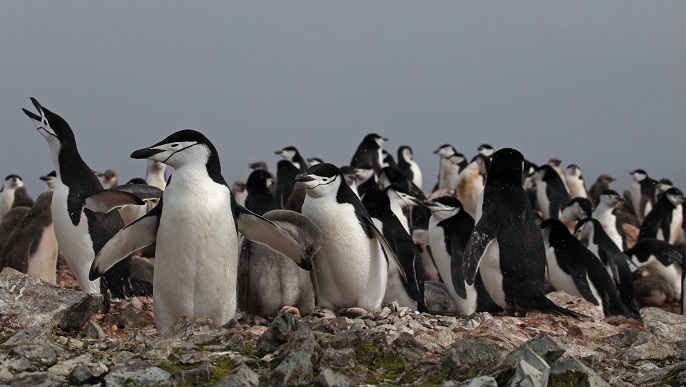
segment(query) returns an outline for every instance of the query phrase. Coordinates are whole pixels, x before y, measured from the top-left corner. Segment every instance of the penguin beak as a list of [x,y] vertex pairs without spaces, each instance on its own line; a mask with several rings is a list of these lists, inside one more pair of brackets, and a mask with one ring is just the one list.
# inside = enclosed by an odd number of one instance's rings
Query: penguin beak
[[423,201],[425,202],[421,202],[424,206],[429,208],[433,207],[437,207],[438,205],[436,203],[429,201]]
[[308,182],[316,180],[304,172],[303,174],[299,174],[295,177],[295,181],[300,182]]
[[[41,117],[30,111],[22,108],[23,112],[31,119],[38,122],[41,122]],[[31,97],[30,99],[35,108],[37,109],[39,113],[42,111],[42,108],[38,101],[35,98]]]
[[161,149],[143,148],[144,149],[137,150],[133,152],[130,156],[131,158],[138,159],[143,159],[151,157],[159,153],[163,152],[165,151]]

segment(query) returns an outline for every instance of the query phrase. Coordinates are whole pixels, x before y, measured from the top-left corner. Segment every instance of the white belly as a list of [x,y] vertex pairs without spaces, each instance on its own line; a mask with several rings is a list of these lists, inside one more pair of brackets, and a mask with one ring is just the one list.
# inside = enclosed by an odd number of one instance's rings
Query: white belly
[[355,216],[352,205],[331,204],[332,198],[326,197],[315,199],[308,196],[303,203],[302,213],[311,219],[322,230],[322,249],[313,258],[313,264],[318,290],[318,297],[320,306],[334,309],[354,307],[359,307],[372,311],[380,308],[385,292],[387,281],[388,266],[379,243],[376,239],[369,239],[362,230]]
[[236,306],[236,284],[238,252],[238,240],[230,205],[229,190],[216,189],[211,192],[186,185],[178,184],[182,181],[174,181],[166,190],[164,196],[164,206],[158,229],[154,279],[154,316],[158,331],[162,334],[183,315],[191,319],[204,318],[212,319],[219,324],[224,324],[234,317]]
[[0,193],[0,219],[8,212],[9,212],[12,206],[14,199],[14,191],[12,190],[6,189]]
[[99,280],[91,281],[88,278],[90,267],[95,255],[88,230],[88,222],[84,213],[81,214],[81,218],[79,223],[76,227],[72,223],[68,213],[67,203],[68,189],[62,182],[58,180],[55,186],[54,194],[51,206],[55,234],[61,251],[69,267],[83,291],[89,293],[100,293],[100,287]]
[[52,225],[49,227],[44,228],[39,244],[34,253],[29,257],[27,274],[41,279],[44,281],[56,284],[56,266],[58,251],[58,246],[53,227]]
[[546,191],[547,187],[547,183],[540,181],[536,181],[536,193],[538,208],[541,212],[544,220],[549,219],[551,215],[550,212],[550,202],[547,196]]
[[493,240],[487,247],[484,255],[480,263],[479,268],[484,285],[487,291],[495,303],[505,310],[509,309],[506,303],[503,285],[503,278],[500,266],[499,251],[499,245],[497,240]]

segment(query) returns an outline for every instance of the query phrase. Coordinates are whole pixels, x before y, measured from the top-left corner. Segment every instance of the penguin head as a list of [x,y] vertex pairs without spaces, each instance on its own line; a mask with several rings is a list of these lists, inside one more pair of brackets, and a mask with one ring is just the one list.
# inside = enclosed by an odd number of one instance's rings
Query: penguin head
[[245,179],[239,179],[235,180],[232,186],[232,190],[237,193],[244,192],[246,188],[246,183],[247,183]]
[[683,194],[681,190],[673,187],[669,189],[663,194],[672,205],[677,206],[684,203],[685,199]]
[[40,179],[45,182],[50,189],[54,188],[54,185],[57,180],[56,176],[56,172],[54,170],[49,173],[49,174],[42,176],[40,176]]
[[371,133],[371,134],[366,135],[363,140],[363,142],[372,143],[370,142],[376,143],[380,148],[384,142],[388,141],[388,139],[381,136],[375,133]]
[[8,175],[5,179],[4,183],[4,187],[10,189],[16,189],[23,186],[23,181],[21,177],[17,175]]
[[26,109],[22,109],[25,114],[30,118],[36,128],[47,141],[52,151],[58,151],[63,146],[69,144],[75,144],[75,139],[72,131],[69,125],[63,118],[44,107],[34,98],[29,98],[38,111],[38,115]]
[[385,188],[386,195],[389,197],[390,201],[396,203],[403,209],[416,206],[422,204],[420,200],[411,195],[406,188],[399,184],[394,183]]
[[306,195],[313,198],[317,198],[329,195],[336,195],[343,179],[343,176],[339,168],[332,164],[328,163],[321,163],[309,168],[307,172],[296,176],[296,181],[304,184],[306,189]]
[[581,171],[579,166],[575,164],[572,164],[568,165],[565,171],[565,175],[567,176],[574,177],[579,179],[583,179],[581,175]]
[[466,163],[466,159],[464,155],[460,153],[455,153],[451,155],[446,158],[451,162],[452,165],[457,166],[464,165],[462,164]]
[[592,205],[589,199],[577,197],[569,201],[561,210],[560,219],[564,221],[570,220],[579,220],[584,219],[592,215]]
[[643,180],[648,177],[648,176],[645,170],[641,169],[638,169],[631,171],[630,174],[632,177],[633,181],[638,182],[642,181]]
[[481,144],[477,149],[478,153],[484,156],[489,158],[493,155],[494,151],[494,147],[489,144]]
[[600,225],[598,220],[588,217],[590,218],[583,219],[578,222],[575,229],[574,236],[585,245],[588,245],[589,241],[594,239],[594,234],[596,225],[602,229],[602,225]]
[[497,186],[509,184],[522,184],[522,173],[524,166],[524,159],[522,154],[515,149],[509,148],[504,148],[495,152],[492,157],[486,180],[486,185],[493,185]]
[[400,160],[404,160],[406,163],[410,163],[413,159],[413,153],[412,149],[408,146],[403,145],[398,148],[398,152],[397,152],[399,161]]
[[263,191],[269,189],[273,183],[273,180],[269,172],[262,170],[255,170],[250,174],[248,178],[245,186],[249,191],[255,189],[261,190]]
[[358,183],[362,183],[370,179],[374,178],[375,174],[375,172],[372,166],[366,163],[362,165],[354,168],[356,178],[358,182]]
[[662,194],[668,190],[673,187],[673,183],[668,179],[664,178],[659,180],[656,186],[656,195]]
[[248,164],[248,167],[253,170],[263,170],[268,171],[268,167],[265,161],[260,160]]
[[186,129],[174,133],[163,140],[151,146],[133,152],[130,157],[136,159],[148,159],[160,162],[168,165],[176,169],[184,165],[207,165],[219,169],[219,158],[213,144],[201,133],[191,129]]
[[275,151],[275,154],[279,155],[285,159],[285,160],[292,161],[299,153],[297,149],[293,146],[289,146],[279,150]]
[[456,215],[463,210],[462,204],[457,198],[450,196],[442,196],[429,201],[423,204],[432,212],[431,216],[439,221],[447,219],[452,217]]
[[616,191],[612,190],[604,190],[600,195],[599,199],[601,203],[611,208],[614,208],[618,206],[623,203],[623,199]]
[[307,158],[307,161],[310,166],[313,166],[318,164],[323,163],[323,160],[319,158],[315,157],[310,157],[312,158]]
[[453,146],[449,144],[444,144],[441,146],[432,153],[437,154],[443,158],[447,158],[456,153],[458,153],[457,152]]

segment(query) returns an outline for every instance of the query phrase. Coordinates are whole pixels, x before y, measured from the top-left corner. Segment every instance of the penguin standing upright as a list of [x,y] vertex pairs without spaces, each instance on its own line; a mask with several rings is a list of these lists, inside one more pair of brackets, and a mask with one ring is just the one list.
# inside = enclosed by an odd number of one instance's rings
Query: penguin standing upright
[[[279,313],[287,312],[305,316],[313,311],[315,304],[313,284],[310,278],[311,273],[300,268],[292,261],[278,256],[278,254],[261,244],[252,242],[247,239],[242,239],[240,251],[238,273],[238,308],[253,316],[258,325],[266,323],[265,317],[274,317]],[[314,254],[318,252],[321,246],[321,232],[311,220],[304,216],[293,211],[281,210],[275,210],[264,213],[263,217],[280,227],[298,241],[309,254]]]
[[412,149],[408,146],[403,145],[398,148],[397,153],[398,162],[398,166],[402,174],[409,180],[414,184],[421,189],[423,185],[423,178],[421,170],[419,166],[413,157],[413,153]]
[[234,317],[237,303],[238,231],[252,241],[264,244],[291,259],[302,267],[310,268],[308,257],[301,245],[282,229],[266,219],[247,210],[236,203],[222,175],[219,156],[213,144],[201,133],[188,129],[175,133],[154,145],[133,152],[130,157],[140,159],[145,158],[163,162],[175,169],[158,205],[142,218],[123,228],[98,253],[91,267],[90,278],[96,278],[132,251],[156,242],[153,304],[155,324],[160,335],[164,335],[172,324],[185,315],[188,319],[208,318],[220,325]]
[[632,311],[639,311],[634,296],[633,277],[628,263],[629,259],[623,251],[612,241],[599,221],[593,218],[587,218],[579,221],[574,235],[584,246],[596,256],[605,267],[607,272],[613,280],[619,292],[624,305]]
[[294,165],[300,172],[305,172],[309,167],[308,162],[301,155],[297,148],[293,146],[288,146],[279,150],[275,151],[275,154],[280,155],[284,160],[288,161]]
[[[55,234],[62,253],[83,292],[96,293],[102,289],[98,280],[89,280],[88,272],[94,257],[111,237],[124,226],[121,217],[117,211],[106,213],[96,213],[84,207],[85,200],[89,195],[102,190],[102,185],[89,166],[84,162],[79,153],[74,135],[68,123],[60,116],[43,107],[36,99],[30,98],[39,115],[24,109],[24,113],[30,118],[39,133],[46,139],[50,149],[57,177],[51,208]],[[131,257],[126,257],[103,277],[107,295],[119,300],[135,293],[130,281]]]
[[276,182],[276,187],[274,191],[274,202],[278,208],[285,208],[289,198],[292,194],[296,184],[295,177],[301,172],[298,166],[292,162],[287,160],[281,160],[277,163]]
[[480,195],[484,188],[484,182],[490,161],[488,157],[478,154],[473,159],[464,170],[460,171],[457,181],[456,190],[456,196],[462,204],[465,211],[473,218],[475,217],[477,204]]
[[684,254],[681,253],[678,248],[664,241],[651,238],[639,239],[634,246],[626,252],[636,267],[641,268],[664,279],[671,287],[677,297],[681,294],[684,288],[682,285],[682,279],[684,271],[682,261]]
[[118,179],[118,175],[114,169],[106,169],[105,172],[99,173],[101,172],[96,172],[95,175],[103,180],[101,182],[103,189],[109,189],[117,185]]
[[46,175],[40,176],[40,178],[46,185],[46,190],[54,190],[54,188],[56,180],[56,174],[54,170],[52,171]]
[[600,195],[598,204],[592,214],[592,217],[599,221],[606,233],[622,252],[626,249],[626,237],[623,231],[622,223],[615,214],[617,207],[624,201],[616,191],[611,190],[607,190]]
[[21,177],[17,175],[10,175],[5,178],[4,184],[0,190],[0,219],[14,207],[32,207],[34,203],[33,200],[27,192]]
[[271,176],[267,171],[261,170],[254,170],[248,177],[246,184],[247,195],[245,201],[245,208],[259,215],[260,215],[277,208],[270,190],[273,183]]
[[599,199],[600,195],[602,192],[610,189],[610,184],[616,180],[610,174],[600,174],[594,183],[591,187],[589,191],[589,199],[593,204],[593,206],[597,206]]
[[587,192],[584,179],[581,173],[581,170],[579,166],[575,164],[570,164],[565,170],[565,181],[568,187],[571,198],[588,198],[588,192]]
[[562,208],[559,219],[565,224],[571,234],[573,234],[575,230],[577,222],[590,216],[593,212],[592,204],[589,199],[577,197],[571,200],[564,206]]
[[424,204],[430,209],[432,214],[429,223],[429,235],[431,250],[437,268],[450,296],[453,300],[459,315],[469,315],[475,312],[477,308],[477,292],[474,285],[466,285],[462,269],[464,251],[474,226],[474,220],[464,209],[458,199],[448,196],[442,196]]
[[633,208],[639,223],[642,223],[645,217],[651,210],[656,201],[655,192],[657,181],[649,177],[645,170],[641,169],[637,169],[630,172],[632,179],[631,196]]
[[653,208],[645,217],[640,229],[638,239],[649,238],[654,238],[665,241],[671,244],[675,243],[678,237],[683,224],[683,212],[682,205],[685,200],[684,196],[681,190],[677,188],[670,188],[662,195]]
[[375,133],[372,133],[365,136],[359,145],[351,160],[350,165],[351,167],[356,168],[369,165],[377,175],[381,171],[383,158],[382,153],[382,144],[389,140]]
[[152,160],[148,160],[147,163],[145,182],[149,185],[159,188],[160,190],[164,190],[166,186],[166,177],[165,179],[166,164],[156,161]]
[[[388,278],[383,303],[397,301],[399,305],[422,312],[425,310],[424,299],[424,283],[422,266],[410,234],[403,227],[400,221],[392,210],[391,200],[388,193],[377,189],[371,189],[362,197],[362,202],[376,226],[381,232],[395,254],[402,267],[398,268],[394,260],[389,260]],[[401,269],[406,274],[406,281],[401,274]]]
[[536,310],[575,317],[579,314],[558,306],[544,296],[544,281],[546,258],[542,235],[536,224],[536,217],[530,205],[522,184],[523,156],[519,151],[509,148],[503,148],[494,153],[487,176],[485,188],[477,208],[476,224],[465,249],[463,267],[465,279],[468,285],[474,284],[478,269],[486,289],[493,301],[506,311],[510,313]]
[[554,288],[585,299],[597,306],[604,312],[605,317],[622,316],[637,319],[639,318],[625,306],[613,281],[598,258],[569,233],[565,225],[558,219],[547,219],[541,225],[546,252],[548,271],[547,277]]
[[390,259],[395,259],[398,269],[402,267],[384,237],[374,224],[360,200],[344,181],[341,171],[334,164],[322,163],[309,168],[307,174],[301,174],[295,179],[306,184],[307,194],[302,209],[303,214],[314,221],[322,232],[322,249],[313,257],[314,275],[319,309],[318,314],[331,316],[335,310],[342,309],[348,314],[362,315],[380,308],[385,293]]
[[534,178],[536,188],[537,208],[541,211],[544,220],[551,218],[559,219],[561,208],[571,200],[571,198],[559,174],[549,165],[542,165],[538,170]]
[[[444,144],[435,150],[433,153],[439,155],[440,159],[439,164],[439,170],[438,181],[432,191],[443,190],[451,190],[455,189],[456,180],[459,170],[458,165],[450,161],[450,157],[457,154],[457,152],[453,146],[449,144]],[[454,176],[452,182],[451,181],[451,176]]]
[[46,191],[38,196],[33,207],[19,222],[7,241],[7,245],[2,255],[5,259],[3,265],[54,284],[56,283],[56,268],[58,252],[58,246],[54,231],[51,213],[51,207],[53,191]]

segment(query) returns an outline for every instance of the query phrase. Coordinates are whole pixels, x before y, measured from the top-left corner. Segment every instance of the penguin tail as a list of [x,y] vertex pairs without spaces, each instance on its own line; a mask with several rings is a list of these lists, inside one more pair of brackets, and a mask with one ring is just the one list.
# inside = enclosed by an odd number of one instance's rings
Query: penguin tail
[[586,315],[576,312],[570,310],[557,305],[545,296],[540,296],[542,297],[536,299],[534,305],[531,305],[531,309],[539,310],[539,311],[559,316],[566,316],[576,318],[588,317]]

